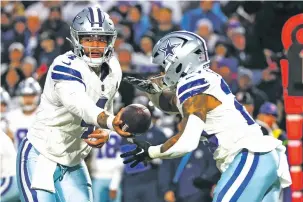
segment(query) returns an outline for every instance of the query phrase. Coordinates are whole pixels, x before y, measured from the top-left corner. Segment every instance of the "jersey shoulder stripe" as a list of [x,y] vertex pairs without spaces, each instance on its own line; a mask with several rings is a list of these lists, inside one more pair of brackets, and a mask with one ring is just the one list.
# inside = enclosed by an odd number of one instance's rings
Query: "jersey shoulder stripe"
[[208,80],[201,76],[201,74],[195,73],[194,74],[190,74],[183,78],[181,78],[181,79],[177,86],[177,97],[179,100],[181,105],[182,104],[186,101],[186,100],[195,95],[200,94],[206,91],[210,86],[210,84]]
[[209,84],[208,83],[204,78],[200,78],[195,80],[194,80],[187,83],[186,83],[179,88],[178,91],[178,95],[180,95],[189,89],[193,88],[194,87],[203,85],[204,86],[205,84]]
[[61,73],[65,73],[75,77],[79,79],[82,79],[82,76],[80,72],[74,69],[67,67],[59,65],[56,65],[53,69],[53,70]]
[[209,85],[205,85],[207,86],[200,86],[197,88],[192,89],[189,91],[185,93],[181,96],[178,97],[180,102],[180,104],[181,104],[191,97],[193,97],[195,95],[200,94],[207,90],[209,87]]
[[82,79],[77,78],[69,75],[61,74],[52,72],[51,74],[51,78],[55,80],[60,80],[73,81],[77,81],[83,84],[86,90],[86,86]]

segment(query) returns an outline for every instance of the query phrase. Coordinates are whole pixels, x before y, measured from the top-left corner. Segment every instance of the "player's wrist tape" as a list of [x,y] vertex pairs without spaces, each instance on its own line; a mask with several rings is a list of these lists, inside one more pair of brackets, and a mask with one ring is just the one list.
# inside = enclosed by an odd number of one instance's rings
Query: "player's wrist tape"
[[183,132],[181,136],[174,145],[170,147],[167,151],[161,153],[161,149],[162,145],[152,146],[149,147],[148,152],[150,157],[153,158],[160,158],[167,159],[180,157],[184,155],[189,152],[191,152],[197,148],[200,140],[200,138],[205,126],[205,123],[200,118],[193,114],[190,114],[187,123]]
[[113,121],[115,117],[116,116],[110,115],[109,116],[107,119],[107,125],[108,129],[112,130],[113,132],[115,130],[113,126]]
[[161,148],[162,144],[160,145],[154,146],[150,146],[148,149],[148,153],[150,157],[150,158],[154,159],[152,158],[159,158],[160,155],[161,157]]

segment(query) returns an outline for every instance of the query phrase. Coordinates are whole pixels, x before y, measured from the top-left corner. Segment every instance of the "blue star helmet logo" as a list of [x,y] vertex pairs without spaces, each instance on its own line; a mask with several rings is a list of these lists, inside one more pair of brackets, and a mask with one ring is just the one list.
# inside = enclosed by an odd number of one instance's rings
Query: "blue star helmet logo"
[[169,39],[168,38],[166,45],[164,47],[160,48],[159,47],[159,51],[163,52],[165,54],[165,58],[164,60],[169,56],[173,56],[175,54],[174,49],[180,45],[180,43],[176,44],[171,44]]

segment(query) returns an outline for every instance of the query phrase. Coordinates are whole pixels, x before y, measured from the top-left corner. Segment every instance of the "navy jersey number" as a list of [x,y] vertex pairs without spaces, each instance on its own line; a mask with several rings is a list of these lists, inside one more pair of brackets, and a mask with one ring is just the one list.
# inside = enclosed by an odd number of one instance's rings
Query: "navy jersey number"
[[107,141],[103,147],[98,149],[97,158],[100,159],[105,158],[103,157],[111,158],[115,158],[117,154],[117,153],[120,149],[120,146],[121,140],[117,135],[112,133],[109,140]]
[[[80,125],[82,126],[80,127],[87,127],[87,129],[81,136],[82,139],[86,139],[90,133],[91,134],[94,131],[95,127],[95,126],[91,124],[87,124],[84,120],[82,120]],[[101,108],[105,108],[104,107],[107,101],[107,98],[101,98],[97,101],[96,105]]]

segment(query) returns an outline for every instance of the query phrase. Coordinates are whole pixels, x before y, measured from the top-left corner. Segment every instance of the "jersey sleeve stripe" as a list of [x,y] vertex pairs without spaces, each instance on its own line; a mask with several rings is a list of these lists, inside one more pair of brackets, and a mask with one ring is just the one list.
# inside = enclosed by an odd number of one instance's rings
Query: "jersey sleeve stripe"
[[59,72],[66,73],[78,78],[78,79],[82,79],[82,76],[80,72],[74,69],[63,66],[57,65],[52,69]]
[[52,79],[57,80],[64,80],[73,81],[77,81],[83,84],[86,90],[86,86],[85,84],[82,80],[68,75],[60,74],[52,72],[51,77]]
[[180,104],[181,104],[189,98],[195,95],[202,93],[209,88],[210,85],[206,85],[208,86],[203,86],[199,88],[196,88],[186,93],[181,96],[179,96],[179,98]]
[[178,89],[178,95],[182,94],[182,93],[188,89],[196,86],[203,85],[209,83],[204,79],[197,79],[199,80],[195,80],[185,84]]

